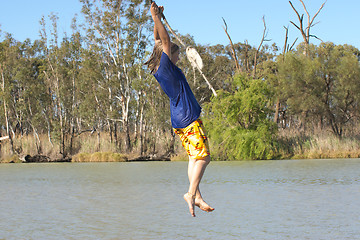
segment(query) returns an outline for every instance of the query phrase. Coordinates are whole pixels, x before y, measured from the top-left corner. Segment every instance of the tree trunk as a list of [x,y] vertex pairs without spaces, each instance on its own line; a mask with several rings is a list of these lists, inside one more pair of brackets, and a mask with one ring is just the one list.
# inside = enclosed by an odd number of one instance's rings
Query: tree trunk
[[37,132],[37,131],[33,125],[31,123],[31,125],[33,129],[33,133],[36,146],[37,150],[37,154],[42,154],[41,141]]
[[277,123],[278,123],[279,116],[280,102],[279,97],[277,97],[275,108],[274,122]]
[[123,131],[125,139],[124,138],[125,142],[124,140],[125,148],[126,152],[130,152],[131,150],[130,133],[129,129],[129,125],[128,121],[124,121],[123,124]]
[[114,122],[114,135],[115,145],[118,146],[118,142],[117,129],[117,124],[118,123]]
[[143,116],[144,104],[142,104],[141,107],[140,113],[139,128],[140,144],[140,155],[143,156],[144,151],[143,144],[144,140],[143,133],[144,135],[143,126]]
[[171,128],[171,133],[170,131],[171,137],[170,144],[168,152],[169,157],[175,153],[175,133],[172,127]]
[[125,100],[124,96],[121,96],[120,101],[121,99],[122,113],[122,117],[123,129],[124,138],[125,150],[126,152],[130,152],[131,151],[130,132],[129,121],[128,117],[129,113],[129,109],[130,97],[129,97]]
[[146,127],[147,129],[147,124],[145,120],[143,124],[142,123],[142,128],[143,134],[141,134],[141,151],[143,156],[147,151],[148,148],[147,147],[146,141],[147,137],[147,132]]
[[14,150],[14,145],[11,133],[10,132],[9,121],[8,117],[7,106],[5,96],[5,78],[3,72],[4,71],[1,71],[2,83],[3,99],[4,111],[6,126],[6,132],[9,137],[10,142],[11,146],[11,148],[10,150],[12,155],[15,151]]
[[237,58],[235,49],[233,43],[229,34],[228,33],[227,28],[227,24],[224,18],[222,18],[224,23],[225,27],[223,27],[224,30],[226,34],[229,39],[231,48],[232,50],[232,56],[234,60],[236,69],[236,71],[241,72],[241,69]]
[[97,152],[100,152],[101,150],[101,143],[100,134],[100,130],[98,127],[97,132],[97,139],[98,141]]
[[111,124],[110,120],[107,120],[109,131],[110,138],[110,142],[113,143],[113,133],[112,122]]
[[61,153],[63,158],[65,158],[66,155],[65,150],[65,130],[63,124],[63,120],[62,111],[60,111],[60,140],[60,153]]
[[70,143],[70,147],[69,152],[70,150],[70,155],[73,155],[74,153],[73,146],[75,135],[75,126],[72,126],[71,129]]

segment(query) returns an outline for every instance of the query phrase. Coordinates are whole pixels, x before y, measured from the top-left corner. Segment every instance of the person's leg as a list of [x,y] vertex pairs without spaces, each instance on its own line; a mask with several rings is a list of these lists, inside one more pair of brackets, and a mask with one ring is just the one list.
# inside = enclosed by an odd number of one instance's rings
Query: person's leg
[[206,204],[202,199],[201,194],[199,189],[199,185],[207,165],[209,164],[210,160],[210,156],[208,156],[203,159],[196,160],[189,157],[189,161],[188,172],[190,184],[188,192],[184,195],[184,199],[185,199],[189,206],[189,210],[192,216],[195,216],[194,205],[195,207],[196,197],[197,199],[197,204],[202,210],[207,211],[212,211],[213,209]]
[[[200,189],[200,186],[198,186],[197,191],[196,189],[195,206],[196,206],[200,208],[202,210],[208,212],[210,212],[214,210],[215,209],[211,207],[203,200]],[[196,160],[189,157],[188,172],[189,183],[190,182],[191,182],[193,170],[195,165]],[[208,157],[210,157],[209,155]]]
[[215,210],[205,203],[205,202],[202,198],[199,187],[200,182],[206,168],[210,161],[210,154],[207,139],[202,123],[200,119],[199,119],[187,127],[182,129],[175,129],[175,133],[179,136],[182,142],[183,146],[187,152],[189,156],[188,175],[190,184],[188,192],[184,194],[184,198],[188,204],[191,215],[195,217],[194,208],[195,205],[201,209],[205,211],[211,211]]
[[[190,213],[190,214],[195,217],[195,213],[194,209],[195,203],[195,198],[191,194],[187,193],[183,195],[184,199],[188,204]],[[189,183],[191,183],[193,172],[193,168],[194,170],[196,160],[189,157],[188,168],[188,173]]]
[[195,206],[199,207],[202,210],[207,212],[211,212],[215,209],[210,206],[206,203],[202,197],[200,190],[200,188],[199,186],[196,193],[195,202]]

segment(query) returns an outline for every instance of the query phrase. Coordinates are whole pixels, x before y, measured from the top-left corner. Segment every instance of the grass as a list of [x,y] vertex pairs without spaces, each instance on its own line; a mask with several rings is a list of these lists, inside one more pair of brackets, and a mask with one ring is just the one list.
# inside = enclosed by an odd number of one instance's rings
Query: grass
[[99,141],[97,134],[92,135],[90,134],[84,134],[79,137],[75,140],[79,143],[80,147],[78,151],[78,152],[83,153],[107,152],[118,152],[119,150],[114,141],[112,143],[108,134],[101,134],[100,139]]
[[[278,147],[278,159],[313,159],[336,158],[360,158],[360,144],[359,137],[344,136],[341,140],[330,133],[321,132],[309,135],[299,135],[298,133],[285,130],[281,130],[278,135],[278,140],[276,143]],[[99,140],[97,134],[86,133],[74,139],[73,145],[72,162],[122,162],[138,157],[140,152],[138,146],[134,146],[133,151],[125,154],[119,153],[121,151],[115,143],[111,142],[108,134],[102,133]],[[18,154],[11,154],[10,147],[10,142],[7,140],[1,142],[1,156],[0,163],[20,162],[23,157],[27,155],[33,156],[38,154],[34,136],[28,135],[14,139],[14,146]],[[49,141],[47,135],[40,135],[41,147],[41,154],[49,157],[52,159],[60,159],[61,155],[59,152],[59,144],[53,140],[53,146]],[[171,157],[171,161],[187,161],[188,157],[179,140],[180,139],[176,139],[175,144],[175,154]],[[167,149],[169,143],[169,139],[158,139],[156,143],[157,150],[157,154],[160,155]],[[213,161],[217,157],[213,155]]]
[[184,150],[180,152],[179,153],[172,156],[171,156],[170,160],[173,161],[188,161],[189,158],[185,150]]
[[[125,155],[118,153],[119,151],[115,143],[110,141],[108,134],[101,134],[100,142],[96,133],[92,135],[90,134],[82,134],[81,136],[74,138],[72,154],[74,154],[73,158],[77,159],[77,161],[87,161],[86,158],[90,161],[96,161],[100,162],[107,161],[115,162],[124,161],[127,159]],[[49,141],[48,136],[44,134],[39,136],[40,142],[40,152],[37,151],[36,141],[32,135],[26,135],[13,139],[14,143],[14,147],[17,154],[13,155],[11,152],[11,146],[9,141],[7,140],[1,142],[0,162],[23,162],[20,160],[14,160],[15,158],[22,158],[27,155],[33,156],[38,154],[48,156],[53,160],[62,158],[60,151],[59,143],[52,139],[52,143]]]
[[360,141],[355,137],[344,136],[344,137],[340,139],[332,134],[321,133],[304,136],[300,136],[293,134],[283,133],[279,140],[279,152],[282,159],[314,159],[337,158],[360,158]]
[[0,163],[20,163],[22,162],[17,155],[12,155],[12,156],[4,158],[0,160]]
[[126,162],[128,158],[124,155],[119,153],[107,152],[96,152],[94,153],[80,153],[74,156],[73,155],[72,162]]

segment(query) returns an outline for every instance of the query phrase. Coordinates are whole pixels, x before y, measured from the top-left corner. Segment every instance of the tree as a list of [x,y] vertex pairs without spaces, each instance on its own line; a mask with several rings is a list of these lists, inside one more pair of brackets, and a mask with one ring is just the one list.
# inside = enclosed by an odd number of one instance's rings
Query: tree
[[[142,1],[134,0],[119,1],[115,0],[100,1],[81,0],[83,7],[82,11],[84,14],[88,25],[87,32],[89,49],[97,49],[100,53],[98,61],[104,64],[101,70],[102,77],[98,84],[100,88],[108,90],[108,97],[110,102],[117,102],[120,106],[121,116],[119,120],[122,124],[122,129],[125,139],[124,144],[127,151],[131,150],[130,139],[130,130],[131,100],[134,96],[132,89],[132,85],[135,78],[137,78],[137,70],[145,50],[146,45],[144,31],[149,18],[147,14],[148,9],[148,5]],[[107,106],[109,113],[107,120],[115,121],[111,116],[113,111],[112,106],[108,104]]]
[[233,87],[231,92],[220,90],[217,98],[212,98],[211,102],[207,104],[205,108],[206,116],[204,121],[211,140],[212,149],[216,158],[224,160],[270,159],[275,157],[276,153],[274,141],[274,136],[276,132],[276,125],[271,120],[270,100],[272,94],[267,83],[262,80],[256,79],[249,80],[243,75],[236,75],[232,84]]
[[26,40],[18,46],[22,57],[17,60],[18,66],[15,70],[15,77],[17,81],[17,93],[12,94],[18,96],[18,99],[16,105],[16,116],[18,116],[18,124],[21,135],[31,134],[33,135],[37,153],[42,155],[42,143],[39,135],[46,132],[47,121],[48,117],[45,109],[51,102],[51,96],[47,93],[45,81],[41,76],[42,75],[41,71],[43,68],[43,60],[41,54],[41,41],[36,41],[32,44],[30,40]]
[[42,51],[44,62],[41,72],[41,76],[45,79],[45,84],[48,90],[47,91],[50,96],[51,102],[44,107],[44,112],[46,112],[46,120],[48,124],[49,140],[53,138],[59,143],[59,152],[63,158],[72,154],[73,148],[73,144],[75,133],[76,112],[78,103],[78,82],[82,58],[82,38],[76,26],[76,19],[74,19],[72,24],[73,32],[69,39],[66,35],[60,43],[57,25],[58,18],[54,13],[49,15],[51,23],[50,34],[49,34],[44,16],[40,22],[42,27],[40,32]]
[[340,138],[343,136],[343,131],[347,123],[355,118],[358,114],[359,109],[358,105],[360,82],[360,72],[359,63],[355,49],[347,45],[341,46],[337,46],[332,43],[324,43],[317,47],[310,44],[311,54],[309,57],[303,56],[302,51],[308,47],[300,45],[296,53],[288,53],[285,61],[278,62],[280,80],[283,91],[283,97],[287,99],[287,104],[292,114],[297,115],[306,115],[308,124],[310,119],[317,119],[317,126],[328,125],[336,136]]
[[16,63],[16,41],[12,38],[10,34],[7,34],[6,39],[1,43],[0,48],[0,70],[2,86],[2,100],[4,116],[6,131],[7,136],[9,136],[11,147],[11,153],[14,153],[15,151],[13,138],[15,138],[15,133],[12,128],[11,124],[11,120],[9,114],[9,105],[12,97],[11,94],[12,90],[12,86],[14,82],[13,73],[14,66]]
[[326,1],[323,3],[315,15],[311,18],[309,13],[303,1],[304,0],[299,0],[301,3],[307,16],[307,25],[304,30],[304,25],[303,20],[304,14],[300,15],[299,13],[293,5],[291,1],[289,1],[290,4],[297,16],[299,21],[299,25],[296,24],[292,21],[290,21],[300,32],[304,40],[305,46],[304,54],[307,55],[309,54],[309,49],[308,49],[310,42],[310,37],[315,37],[313,38],[320,39],[315,35],[310,34],[310,29],[318,23],[314,23],[315,19],[323,8],[326,2]]

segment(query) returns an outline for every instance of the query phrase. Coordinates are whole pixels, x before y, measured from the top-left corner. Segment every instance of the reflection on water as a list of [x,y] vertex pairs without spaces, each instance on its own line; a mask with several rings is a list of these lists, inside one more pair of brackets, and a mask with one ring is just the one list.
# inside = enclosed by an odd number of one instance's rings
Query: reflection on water
[[201,187],[205,199],[217,209],[211,213],[205,213],[198,210],[196,218],[192,218],[182,197],[188,186],[185,162],[117,163],[7,164],[0,164],[0,239],[190,239],[360,239],[360,206],[358,202],[360,198],[359,175],[360,159],[341,159],[336,160],[265,161],[243,162],[212,162],[209,166],[203,180]]

